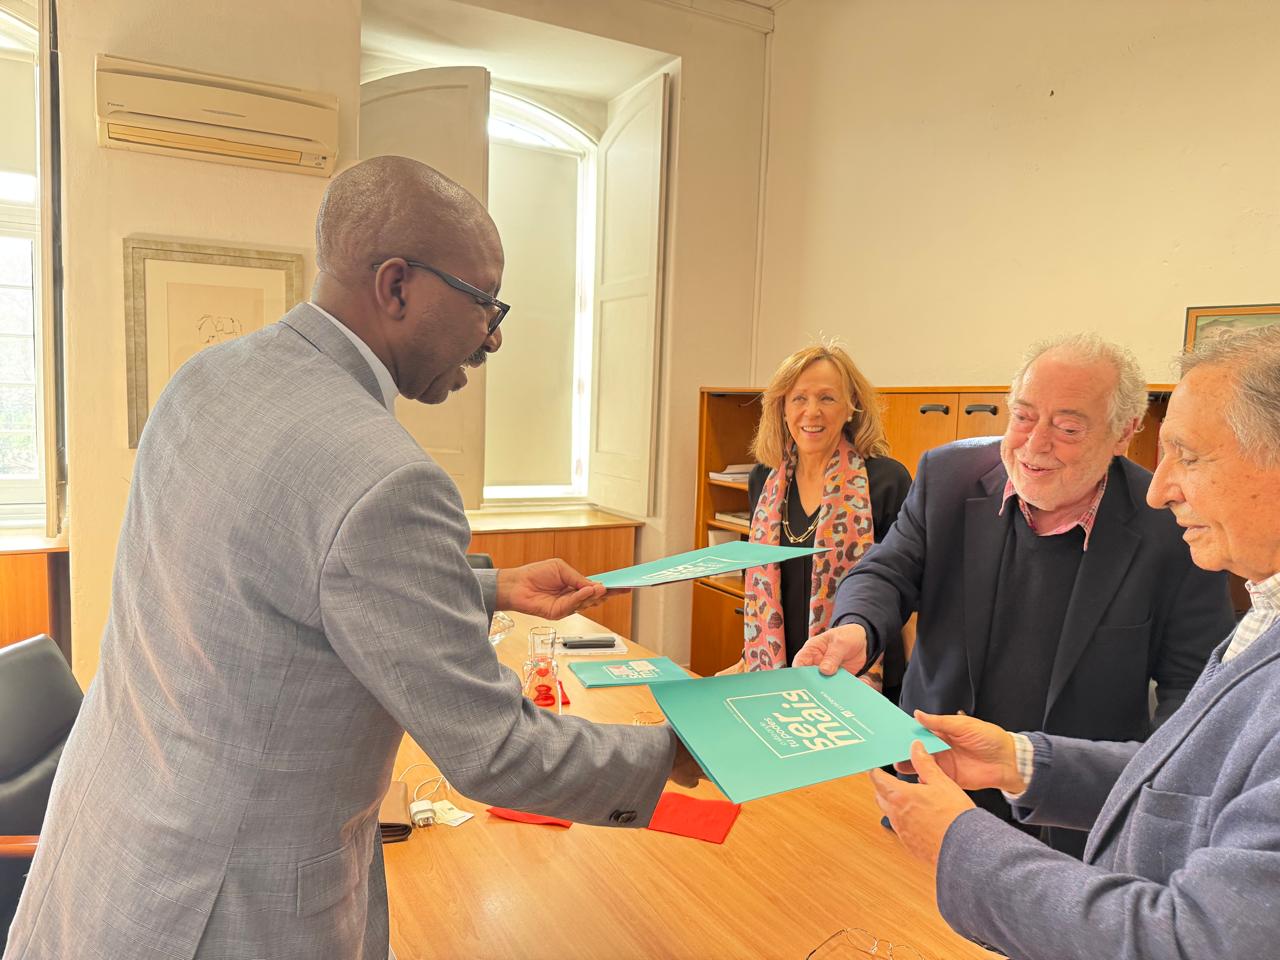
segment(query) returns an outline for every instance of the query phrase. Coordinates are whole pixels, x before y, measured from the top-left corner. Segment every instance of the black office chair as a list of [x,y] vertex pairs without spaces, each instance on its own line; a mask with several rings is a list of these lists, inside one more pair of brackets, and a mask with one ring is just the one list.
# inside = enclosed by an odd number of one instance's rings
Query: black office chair
[[82,699],[81,691],[60,650],[48,636],[42,635],[0,648],[0,947],[5,941],[44,818],[54,773],[67,737],[76,718]]
[[466,556],[469,566],[473,569],[494,569],[494,563],[490,554],[484,553],[468,553]]

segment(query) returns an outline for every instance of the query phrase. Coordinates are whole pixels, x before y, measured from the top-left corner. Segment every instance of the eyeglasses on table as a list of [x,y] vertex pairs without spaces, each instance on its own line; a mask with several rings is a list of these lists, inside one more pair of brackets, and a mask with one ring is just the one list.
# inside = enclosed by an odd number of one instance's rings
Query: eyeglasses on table
[[805,960],[841,960],[845,958],[856,960],[869,956],[891,960],[928,960],[911,945],[903,943],[896,944],[883,939],[860,927],[852,927],[838,930],[807,954]]

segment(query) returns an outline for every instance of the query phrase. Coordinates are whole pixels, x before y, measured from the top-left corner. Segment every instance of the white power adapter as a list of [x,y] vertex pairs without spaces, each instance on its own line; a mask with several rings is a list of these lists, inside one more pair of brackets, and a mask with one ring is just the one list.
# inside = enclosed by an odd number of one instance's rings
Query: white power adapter
[[410,819],[415,827],[428,827],[434,824],[436,817],[432,802],[428,799],[413,801],[409,806]]

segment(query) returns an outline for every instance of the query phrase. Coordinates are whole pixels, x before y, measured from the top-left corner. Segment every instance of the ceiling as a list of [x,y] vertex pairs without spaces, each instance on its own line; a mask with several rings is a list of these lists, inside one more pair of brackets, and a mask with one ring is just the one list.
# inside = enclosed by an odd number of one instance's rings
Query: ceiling
[[[411,4],[389,0],[364,0],[362,18],[362,81],[425,66],[484,65],[496,79],[557,91],[596,101],[608,101],[674,59],[670,54],[448,0],[416,0]],[[780,0],[752,0],[759,6],[773,5]]]

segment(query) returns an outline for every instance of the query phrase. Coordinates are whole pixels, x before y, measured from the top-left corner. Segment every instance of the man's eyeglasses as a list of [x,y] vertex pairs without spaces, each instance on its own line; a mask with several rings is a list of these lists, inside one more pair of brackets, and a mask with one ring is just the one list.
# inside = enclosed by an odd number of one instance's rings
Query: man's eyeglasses
[[875,936],[863,928],[843,928],[829,937],[807,955],[806,960],[836,960],[841,957],[850,960],[865,956],[869,956],[891,960],[925,960],[921,954],[908,944],[894,944]]
[[[472,297],[476,303],[497,311],[496,315],[490,319],[487,329],[487,336],[491,336],[497,329],[511,307],[507,304],[455,276],[419,261],[405,258],[405,263],[410,267],[432,273],[449,286]],[[371,265],[375,271],[384,261],[380,261]]]

